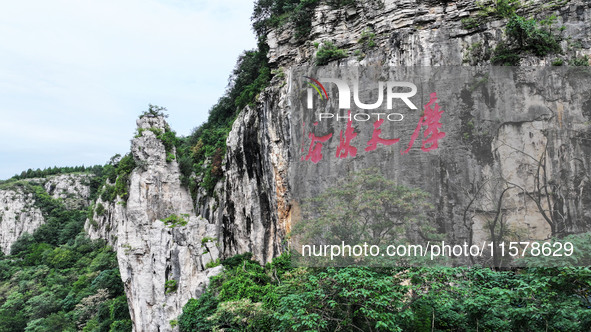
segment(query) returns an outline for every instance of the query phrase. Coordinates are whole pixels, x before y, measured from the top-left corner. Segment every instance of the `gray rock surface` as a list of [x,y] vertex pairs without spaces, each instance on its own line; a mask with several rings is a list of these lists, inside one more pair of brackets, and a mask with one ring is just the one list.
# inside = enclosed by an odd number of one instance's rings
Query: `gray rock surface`
[[[202,218],[195,215],[192,200],[186,188],[181,186],[177,161],[167,162],[165,147],[152,131],[146,130],[132,141],[132,152],[138,167],[130,174],[129,196],[126,202],[119,197],[116,202],[104,202],[98,199],[95,206],[102,204],[105,211],[99,215],[96,209],[92,220],[88,219],[85,228],[93,238],[103,238],[116,248],[121,277],[124,283],[135,331],[169,331],[176,330],[169,323],[180,315],[182,308],[190,298],[199,297],[209,282],[210,277],[221,272],[221,266],[206,268],[207,264],[218,259],[217,229],[215,225]],[[144,117],[137,121],[138,128],[165,130],[166,122],[162,117]],[[174,215],[186,220],[186,225],[169,226],[162,221]]]
[[[368,1],[358,2],[354,5],[336,9],[327,4],[318,6],[314,12],[311,37],[303,43],[295,39],[291,27],[271,31],[268,37],[270,63],[279,67],[288,68],[295,65],[310,64],[314,61],[318,45],[328,41],[348,52],[349,57],[338,61],[341,64],[406,66],[477,65],[487,64],[495,47],[503,37],[503,30],[508,20],[489,13],[482,18],[476,1],[464,0],[456,1],[400,0]],[[521,16],[535,15],[539,20],[554,14],[558,17],[554,27],[565,26],[564,36],[570,36],[562,41],[563,49],[567,50],[566,57],[591,55],[591,44],[588,21],[591,17],[590,5],[588,1],[574,0],[564,2],[535,0],[517,10]],[[547,65],[558,56],[553,54],[544,58],[526,57],[521,61],[521,65]],[[374,34],[375,47],[365,48],[362,39],[364,31]],[[465,23],[467,19],[476,20],[480,23],[470,25]],[[492,9],[493,5],[489,4],[487,8]]]
[[[315,9],[311,37],[303,42],[295,39],[292,26],[271,31],[267,40],[271,65],[285,74],[284,78],[277,76],[256,105],[245,109],[238,117],[227,140],[226,175],[217,213],[211,213],[210,220],[221,223],[222,256],[251,250],[259,261],[266,262],[285,248],[284,236],[301,213],[293,189],[304,179],[313,179],[310,173],[302,177],[293,168],[299,156],[292,149],[301,143],[301,127],[289,119],[298,111],[290,102],[291,68],[313,64],[318,46],[329,41],[350,55],[328,65],[395,66],[487,65],[495,47],[501,41],[507,20],[493,15],[487,17],[476,27],[467,29],[461,19],[479,17],[479,9],[473,1],[444,2],[428,1],[364,1],[363,4],[337,9],[325,4]],[[544,100],[526,100],[513,106],[493,104],[507,92],[506,87],[479,92],[478,98],[488,103],[482,107],[469,98],[463,102],[459,94],[460,106],[448,110],[444,125],[449,134],[439,151],[429,154],[412,154],[406,159],[391,157],[389,175],[406,185],[421,188],[432,194],[437,208],[436,219],[441,230],[457,241],[485,240],[489,235],[486,225],[496,207],[501,187],[510,182],[520,186],[524,190],[514,190],[504,197],[503,214],[508,224],[522,227],[539,239],[547,238],[552,231],[541,210],[562,225],[554,230],[562,235],[589,229],[591,212],[590,160],[588,94],[574,85],[567,89],[550,79],[528,77],[522,86],[533,84],[545,91]],[[562,4],[535,2],[518,10],[521,15],[535,15],[539,19],[557,14],[556,26],[565,25],[562,47],[566,55],[553,54],[541,58],[524,54],[521,65],[548,65],[553,59],[591,54],[589,29],[590,3],[581,1],[570,1]],[[532,170],[543,155],[547,160],[548,183],[552,183],[552,208],[537,205],[526,196],[535,192],[531,187],[535,176]],[[365,50],[361,41],[364,30],[375,34],[375,47]],[[409,122],[400,131],[408,138],[417,124]],[[368,160],[352,162],[348,167],[355,169],[368,165]],[[541,108],[553,110],[540,119],[536,111]],[[318,174],[331,174],[331,169],[319,165]],[[468,134],[470,118],[477,132]],[[476,190],[485,184],[489,187],[477,194]],[[457,92],[471,88],[456,85]],[[520,149],[522,155],[516,158],[514,148]],[[479,196],[472,204],[468,204],[474,196]],[[319,187],[328,187],[328,180]]]
[[[99,239],[105,239],[109,245],[115,248],[117,246],[118,230],[118,224],[115,220],[124,220],[124,211],[122,204],[118,204],[118,202],[105,202],[99,196],[94,205],[93,215],[92,218],[87,219],[85,223],[84,228],[89,237],[94,240]],[[100,212],[101,208],[98,207],[102,207],[102,213]]]
[[46,191],[55,199],[62,199],[68,209],[78,209],[86,207],[89,205],[90,192],[89,183],[89,178],[93,175],[87,174],[63,174],[49,177],[43,186]]
[[16,189],[14,190],[0,190],[0,249],[4,254],[9,254],[12,245],[22,234],[27,233],[31,234],[41,225],[45,222],[40,209],[34,206],[34,202],[33,195],[29,193],[25,193],[21,190]]

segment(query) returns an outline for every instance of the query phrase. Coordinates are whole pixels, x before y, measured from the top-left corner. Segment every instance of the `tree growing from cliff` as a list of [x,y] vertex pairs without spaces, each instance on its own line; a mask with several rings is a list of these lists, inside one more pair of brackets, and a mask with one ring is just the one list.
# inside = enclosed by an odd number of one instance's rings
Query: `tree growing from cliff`
[[[500,42],[496,48],[491,63],[498,65],[510,65],[514,66],[519,64],[520,54],[529,53],[539,56],[543,56],[553,53],[557,53],[561,51],[560,41],[562,40],[562,35],[554,32],[553,25],[556,21],[556,16],[551,16],[538,22],[535,18],[528,19],[516,14],[512,14],[505,28],[506,40]],[[560,32],[564,31],[565,27],[563,26],[557,30]]]
[[165,107],[162,107],[157,105],[149,104],[148,111],[143,112],[140,116],[140,118],[146,117],[161,117],[168,118],[168,114],[166,114],[167,110]]
[[370,169],[354,173],[326,190],[321,194],[306,201],[303,205],[303,220],[296,224],[292,235],[305,244],[339,244],[343,242],[348,245],[368,244],[380,246],[402,241],[411,243],[433,239],[437,237],[436,230],[429,221],[433,206],[429,201],[430,195],[420,189],[406,187],[382,176],[377,169]]

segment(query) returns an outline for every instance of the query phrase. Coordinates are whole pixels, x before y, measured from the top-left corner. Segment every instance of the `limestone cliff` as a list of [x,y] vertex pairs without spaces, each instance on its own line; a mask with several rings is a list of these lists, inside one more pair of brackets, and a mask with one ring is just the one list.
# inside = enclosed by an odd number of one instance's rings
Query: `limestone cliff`
[[[319,44],[329,41],[339,48],[346,50],[349,57],[338,62],[343,64],[406,66],[477,65],[489,64],[494,47],[503,39],[503,31],[508,19],[495,15],[492,3],[482,2],[489,12],[480,8],[477,1],[395,0],[371,1],[357,1],[354,5],[336,8],[327,3],[320,5],[314,9],[310,37],[303,42],[294,37],[293,27],[273,30],[268,34],[269,58],[272,65],[288,68],[293,65],[312,64]],[[589,54],[591,46],[588,22],[591,14],[588,1],[533,1],[520,7],[516,12],[524,17],[535,16],[541,19],[557,15],[556,27],[565,26],[562,48],[568,52],[561,57]],[[549,65],[556,54],[543,58],[528,56],[521,60],[521,65]],[[367,38],[371,38],[372,45],[368,45]]]
[[[270,64],[280,71],[255,107],[245,109],[237,119],[229,136],[221,215],[223,232],[224,254],[252,250],[258,260],[265,262],[282,249],[283,236],[290,228],[297,211],[292,195],[293,187],[304,179],[312,179],[314,174],[294,172],[299,156],[293,148],[302,142],[301,126],[294,127],[295,107],[288,101],[295,93],[291,68],[314,64],[319,47],[329,41],[349,57],[334,61],[329,65],[394,66],[488,65],[494,48],[503,40],[507,19],[493,15],[481,20],[481,9],[472,1],[358,1],[353,5],[335,9],[330,4],[320,5],[314,9],[310,37],[304,41],[294,38],[293,27],[273,30],[268,34]],[[591,161],[589,157],[589,94],[575,85],[569,88],[541,77],[529,76],[524,68],[526,78],[519,84],[536,86],[520,93],[545,91],[541,100],[524,100],[515,105],[494,104],[503,97],[503,87],[493,90],[484,89],[479,95],[487,105],[479,104],[465,93],[475,91],[468,85],[451,85],[458,92],[455,98],[460,101],[450,112],[444,124],[450,134],[440,150],[429,155],[414,155],[406,159],[388,159],[389,175],[403,184],[424,189],[435,197],[439,228],[457,240],[475,241],[488,238],[486,224],[498,206],[499,190],[494,184],[501,180],[521,188],[505,198],[503,213],[510,223],[523,225],[540,239],[547,238],[552,232],[549,219],[565,234],[589,229],[591,214]],[[564,25],[563,54],[540,57],[525,54],[520,60],[522,65],[547,65],[557,57],[575,57],[591,53],[590,26],[591,4],[581,1],[570,1],[559,3],[534,3],[517,10],[522,16],[535,15],[541,19],[556,14],[556,26]],[[548,181],[552,186],[551,208],[525,198],[535,191],[531,186],[536,181],[532,169],[547,158]],[[322,175],[335,172],[320,163],[315,172]],[[415,123],[406,123],[401,131],[411,136]],[[368,167],[368,161],[357,160],[347,167]],[[362,40],[370,35],[374,44],[370,47]],[[480,21],[477,26],[467,26],[471,19]],[[326,188],[333,176],[319,185]],[[515,156],[515,146],[521,150],[521,156]],[[480,191],[486,183],[486,196]]]
[[32,234],[34,230],[44,223],[45,221],[39,208],[35,207],[32,193],[26,193],[21,190],[0,190],[0,250],[9,255],[11,246],[22,234],[27,233]]
[[89,205],[90,193],[89,180],[91,176],[90,174],[63,174],[50,177],[45,182],[43,186],[47,193],[55,199],[62,199],[68,209],[77,209],[86,207]]
[[50,176],[46,178],[36,178],[20,180],[11,180],[3,185],[4,189],[0,189],[0,250],[6,254],[10,252],[11,245],[24,233],[32,234],[41,225],[45,223],[45,219],[40,208],[36,204],[35,196],[31,189],[31,185],[41,185],[52,198],[61,200],[68,209],[76,209],[88,206],[89,202],[90,191],[88,179],[90,175],[86,174],[64,174]]
[[[105,238],[116,247],[121,276],[124,283],[135,331],[173,331],[170,321],[176,319],[189,298],[198,297],[208,283],[211,276],[219,273],[222,266],[207,268],[207,264],[218,259],[217,232],[215,225],[195,215],[192,200],[187,190],[180,184],[178,163],[174,160],[167,160],[167,150],[154,132],[166,130],[165,118],[145,116],[137,121],[141,134],[132,140],[132,154],[138,166],[130,175],[128,196],[126,200],[120,198],[115,202],[105,202],[99,199],[95,207],[93,218],[88,220],[85,227],[92,238]],[[98,204],[104,207],[97,211]]]

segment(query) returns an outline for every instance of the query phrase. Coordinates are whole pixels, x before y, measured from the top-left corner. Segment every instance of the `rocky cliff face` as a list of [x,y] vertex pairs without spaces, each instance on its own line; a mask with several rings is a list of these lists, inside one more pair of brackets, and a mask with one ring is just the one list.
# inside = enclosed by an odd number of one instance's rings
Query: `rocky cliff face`
[[40,209],[35,207],[32,193],[26,193],[21,190],[16,189],[14,190],[0,190],[0,249],[4,254],[9,254],[11,246],[22,234],[27,233],[31,234],[36,229],[45,222]]
[[289,207],[287,202],[288,188],[287,175],[289,151],[286,145],[289,141],[289,126],[284,126],[287,114],[285,109],[277,108],[284,105],[286,100],[271,93],[263,97],[267,104],[260,104],[255,108],[248,108],[239,115],[235,122],[227,141],[228,147],[226,158],[226,177],[223,189],[223,203],[221,211],[221,231],[223,247],[223,254],[227,256],[250,251],[259,262],[269,262],[272,258],[278,256],[287,246],[283,241],[288,230]]
[[89,180],[91,176],[90,174],[63,174],[50,177],[45,182],[43,186],[47,193],[55,199],[62,199],[67,209],[80,209],[89,206],[90,193]]
[[[218,259],[217,229],[215,225],[195,215],[192,200],[186,188],[181,186],[177,161],[168,161],[165,147],[154,132],[159,130],[163,132],[167,125],[162,117],[142,117],[137,124],[142,133],[132,141],[132,154],[138,166],[130,175],[128,197],[126,201],[119,198],[117,202],[104,202],[98,199],[93,219],[88,221],[85,227],[92,237],[106,239],[116,247],[121,276],[124,283],[135,331],[170,331],[174,329],[169,322],[177,318],[188,299],[199,296],[208,283],[211,276],[219,273],[222,266],[207,268],[207,264]],[[97,212],[98,203],[105,208]]]
[[[292,129],[290,151],[291,159],[289,171],[290,191],[295,202],[314,195],[347,176],[350,170],[377,168],[386,177],[408,187],[421,189],[431,194],[430,202],[436,206],[433,222],[438,231],[445,234],[447,241],[481,243],[498,236],[506,241],[517,239],[539,240],[588,231],[591,225],[591,209],[588,198],[591,160],[587,152],[591,147],[588,138],[591,132],[585,106],[591,97],[585,87],[589,84],[589,78],[566,68],[560,69],[504,68],[424,68],[407,69],[414,77],[431,78],[418,87],[422,96],[437,90],[438,105],[442,107],[441,128],[445,135],[436,149],[426,151],[418,139],[407,152],[402,152],[412,145],[411,138],[423,113],[405,111],[405,120],[398,123],[385,123],[380,127],[387,138],[399,138],[400,142],[390,146],[380,145],[372,152],[363,149],[373,136],[374,122],[353,122],[358,136],[352,141],[358,150],[356,158],[339,159],[334,152],[339,144],[339,130],[344,130],[345,122],[325,120],[303,133],[300,123],[312,124],[313,112],[306,112],[304,107],[295,108],[290,123]],[[316,164],[304,159],[310,145],[308,131],[324,135],[331,133],[334,139],[324,143],[322,160]],[[391,69],[374,68],[375,74],[369,69],[357,74],[372,77],[392,77]],[[331,71],[350,75],[348,68],[335,68]],[[293,79],[294,90],[302,89],[298,79]],[[307,74],[294,71],[293,75],[301,77]],[[300,101],[295,96],[293,105]],[[395,69],[398,74],[405,70]]]
[[[295,147],[305,141],[300,124],[292,119],[298,111],[290,100],[297,92],[292,85],[297,79],[291,68],[313,64],[318,47],[329,41],[349,56],[329,65],[397,66],[487,65],[493,50],[505,37],[503,31],[508,20],[494,15],[482,18],[482,10],[472,1],[443,2],[437,1],[364,1],[355,5],[336,9],[327,4],[315,8],[310,38],[303,42],[295,39],[292,26],[271,31],[268,36],[270,64],[285,74],[276,76],[255,107],[245,109],[236,120],[227,142],[226,173],[219,213],[222,227],[223,254],[252,251],[258,260],[266,262],[284,247],[283,235],[290,230],[298,211],[293,189],[304,179],[313,179],[312,173],[301,173],[295,168],[300,156]],[[405,185],[422,188],[432,194],[437,205],[438,228],[458,240],[480,241],[491,238],[488,224],[500,204],[504,220],[509,224],[518,225],[540,240],[554,234],[566,234],[589,229],[591,218],[589,195],[591,191],[589,149],[589,94],[575,86],[566,87],[543,77],[528,76],[525,68],[525,80],[515,79],[521,96],[544,91],[540,100],[523,99],[514,105],[502,104],[506,87],[477,87],[451,83],[459,103],[449,108],[444,123],[448,136],[439,151],[426,155],[412,154],[406,159],[391,157],[388,161],[388,175]],[[544,57],[522,55],[521,65],[547,65],[558,57],[575,57],[591,53],[588,21],[591,11],[589,2],[570,1],[559,3],[535,3],[517,10],[523,16],[535,15],[540,19],[556,14],[556,27],[565,26],[561,47],[566,53]],[[531,187],[542,177],[534,171],[544,162],[548,192],[540,194],[544,199],[530,199],[545,186]],[[335,174],[329,162],[316,165],[315,174]],[[409,120],[400,130],[409,138],[417,122]],[[353,169],[367,167],[371,161],[356,160],[346,166]],[[501,196],[503,186],[514,186],[511,193]],[[334,177],[329,177],[316,186],[327,187]],[[475,97],[486,101],[483,106],[470,95],[477,89]],[[368,48],[366,36],[371,36],[374,45]],[[329,127],[326,131],[338,136],[338,131]],[[339,142],[333,138],[332,152]],[[477,19],[478,24],[467,24]],[[531,83],[535,88],[524,88]]]
[[11,245],[22,235],[26,233],[32,234],[45,220],[40,209],[36,205],[34,194],[30,191],[30,184],[39,184],[46,190],[49,195],[55,199],[59,199],[65,204],[66,208],[73,209],[78,209],[88,206],[90,191],[88,179],[90,175],[86,174],[63,174],[41,178],[26,179],[5,184],[7,188],[0,191],[0,250],[6,254],[10,252]]
[[[461,1],[395,0],[373,1],[357,1],[355,5],[336,9],[328,4],[320,5],[314,10],[311,35],[305,42],[295,40],[292,28],[271,31],[268,36],[270,62],[278,67],[288,68],[295,65],[312,64],[318,45],[328,41],[347,52],[350,57],[340,61],[339,64],[360,65],[418,66],[465,65],[488,64],[494,48],[503,39],[503,30],[508,20],[497,16],[493,13],[485,14],[479,7],[476,1],[465,0]],[[541,19],[554,14],[558,17],[554,27],[565,26],[562,48],[568,51],[569,56],[589,54],[591,46],[588,21],[590,17],[589,3],[585,1],[533,1],[517,10],[520,15],[527,17],[534,15]],[[556,55],[547,58],[527,57],[521,61],[521,65],[549,65]],[[364,33],[371,38],[375,45],[370,47],[364,40]],[[493,10],[494,4],[487,4],[488,10]]]

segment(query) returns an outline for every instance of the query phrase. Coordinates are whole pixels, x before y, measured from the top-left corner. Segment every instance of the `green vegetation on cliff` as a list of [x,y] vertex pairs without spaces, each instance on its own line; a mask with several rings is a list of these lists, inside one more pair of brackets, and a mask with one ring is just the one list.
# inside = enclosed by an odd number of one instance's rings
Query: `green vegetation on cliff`
[[[267,85],[271,78],[271,74],[266,57],[267,47],[265,43],[260,41],[258,49],[249,51],[240,56],[230,79],[226,92],[210,110],[208,121],[194,129],[188,137],[179,139],[177,147],[177,156],[182,175],[181,181],[184,185],[188,186],[194,198],[199,187],[204,188],[207,193],[211,195],[216,184],[223,176],[221,165],[226,151],[226,138],[239,112],[247,106],[253,104],[256,98]],[[197,178],[191,178],[192,173],[196,174]]]
[[319,5],[324,3],[329,5],[333,8],[339,8],[352,5],[361,1],[355,0],[330,0],[326,1],[316,0],[256,0],[253,14],[251,18],[253,23],[253,29],[258,36],[265,36],[272,29],[281,29],[290,24],[293,29],[295,38],[299,40],[305,40],[309,35],[312,28],[313,10]]
[[[244,52],[239,58],[230,78],[226,92],[210,110],[208,120],[203,124],[194,129],[188,137],[179,138],[177,146],[177,160],[181,169],[182,177],[182,183],[190,189],[191,193],[195,199],[198,188],[203,188],[207,194],[212,195],[214,187],[223,176],[222,165],[226,150],[226,139],[237,116],[246,106],[254,104],[257,97],[268,85],[273,75],[269,66],[267,57],[268,47],[266,43],[266,35],[270,29],[280,27],[289,21],[294,24],[296,38],[306,38],[311,30],[312,10],[321,2],[317,0],[258,0],[255,4],[254,12],[252,17],[253,27],[259,41],[257,49]],[[330,1],[332,6],[343,6],[355,2],[348,0]],[[197,178],[190,178],[194,172]]]
[[42,170],[40,169],[32,170],[34,169],[28,169],[27,171],[23,171],[18,175],[13,176],[10,180],[15,180],[35,178],[45,178],[51,175],[78,173],[86,172],[91,171],[92,167],[79,166],[71,167],[59,167],[55,166],[53,167],[46,168]]
[[514,13],[509,19],[505,28],[506,40],[501,42],[496,48],[493,56],[491,60],[492,64],[505,65],[519,65],[519,59],[522,54],[532,54],[536,56],[544,56],[553,53],[559,53],[562,51],[559,43],[563,37],[554,30],[561,32],[564,30],[564,26],[558,29],[552,29],[557,19],[554,15],[546,19],[539,21],[533,18],[527,19]]

